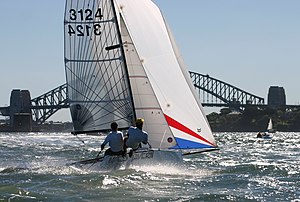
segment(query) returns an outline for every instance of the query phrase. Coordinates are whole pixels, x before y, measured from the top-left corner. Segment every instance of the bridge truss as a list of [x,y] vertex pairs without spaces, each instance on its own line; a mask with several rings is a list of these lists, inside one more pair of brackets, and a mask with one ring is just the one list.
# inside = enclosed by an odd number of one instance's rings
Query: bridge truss
[[212,107],[236,105],[236,106],[255,105],[264,105],[264,98],[262,98],[247,92],[217,79],[213,78],[208,75],[205,75],[194,72],[190,72],[191,79],[196,89],[197,90],[203,106],[212,106]]
[[[228,106],[238,107],[242,107],[246,105],[264,105],[264,99],[233,86],[229,84],[214,78],[210,77],[209,75],[205,75],[194,72],[190,72],[191,79],[197,91],[203,106],[217,107]],[[67,89],[67,84],[64,84],[50,91],[31,100],[32,119],[34,123],[39,124],[43,123],[51,116],[59,110],[63,108],[69,108],[68,96]],[[9,113],[9,107],[2,107],[0,111],[2,115],[7,116]]]
[[32,109],[33,120],[36,124],[40,124],[45,122],[46,120],[60,109],[65,108],[69,108],[67,88],[67,84],[64,84],[50,91],[31,100],[32,105],[31,109]]

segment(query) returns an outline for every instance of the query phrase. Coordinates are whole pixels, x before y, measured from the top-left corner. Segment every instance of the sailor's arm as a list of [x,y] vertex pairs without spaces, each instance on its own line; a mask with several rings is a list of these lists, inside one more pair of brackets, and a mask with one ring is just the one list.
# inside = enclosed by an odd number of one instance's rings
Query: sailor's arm
[[104,141],[101,145],[101,150],[103,150],[105,146],[109,141],[109,140],[108,136],[107,136]]

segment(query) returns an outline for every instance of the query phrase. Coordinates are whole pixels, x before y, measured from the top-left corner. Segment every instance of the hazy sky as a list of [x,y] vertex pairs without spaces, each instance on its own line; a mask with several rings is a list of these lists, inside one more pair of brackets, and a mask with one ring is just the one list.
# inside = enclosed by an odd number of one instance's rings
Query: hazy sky
[[[300,104],[300,98],[299,88],[300,84],[300,0],[158,0],[154,0],[161,9],[174,34],[188,69],[214,77],[229,83],[249,92],[262,97],[267,101],[268,88],[273,85],[284,87],[287,97],[287,104]],[[65,83],[63,33],[64,0],[10,0],[1,2],[0,23],[0,82],[0,106],[9,105],[9,98],[12,89],[30,89],[32,99],[60,85]],[[59,119],[61,115],[55,115]]]

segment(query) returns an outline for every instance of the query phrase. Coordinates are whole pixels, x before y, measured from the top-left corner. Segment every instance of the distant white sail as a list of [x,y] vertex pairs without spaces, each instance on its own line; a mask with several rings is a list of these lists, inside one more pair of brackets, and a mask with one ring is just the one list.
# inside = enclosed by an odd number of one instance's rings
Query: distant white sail
[[267,129],[269,131],[273,130],[273,126],[272,119],[269,119],[269,121]]

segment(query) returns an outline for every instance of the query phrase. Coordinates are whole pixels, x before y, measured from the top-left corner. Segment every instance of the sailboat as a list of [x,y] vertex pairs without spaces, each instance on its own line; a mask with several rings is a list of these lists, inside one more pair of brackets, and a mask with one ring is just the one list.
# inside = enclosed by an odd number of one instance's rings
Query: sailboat
[[[113,121],[117,122],[120,130],[126,131],[134,123],[137,117],[145,120],[143,129],[149,134],[149,139],[152,149],[145,148],[147,158],[158,158],[162,161],[169,158],[182,160],[182,155],[217,149],[218,148],[200,102],[197,96],[188,72],[170,29],[159,9],[152,0],[66,0],[64,23],[65,68],[71,115],[74,127],[73,134],[101,132],[109,131],[110,125]],[[90,163],[95,161],[86,160]]]
[[271,139],[272,137],[271,138],[271,133],[275,133],[276,131],[273,127],[273,123],[271,118],[270,117],[268,124],[266,132],[260,132],[257,134],[257,138]]
[[270,118],[268,123],[267,132],[270,133],[275,133],[276,132],[274,128],[273,127],[273,123],[271,118]]

